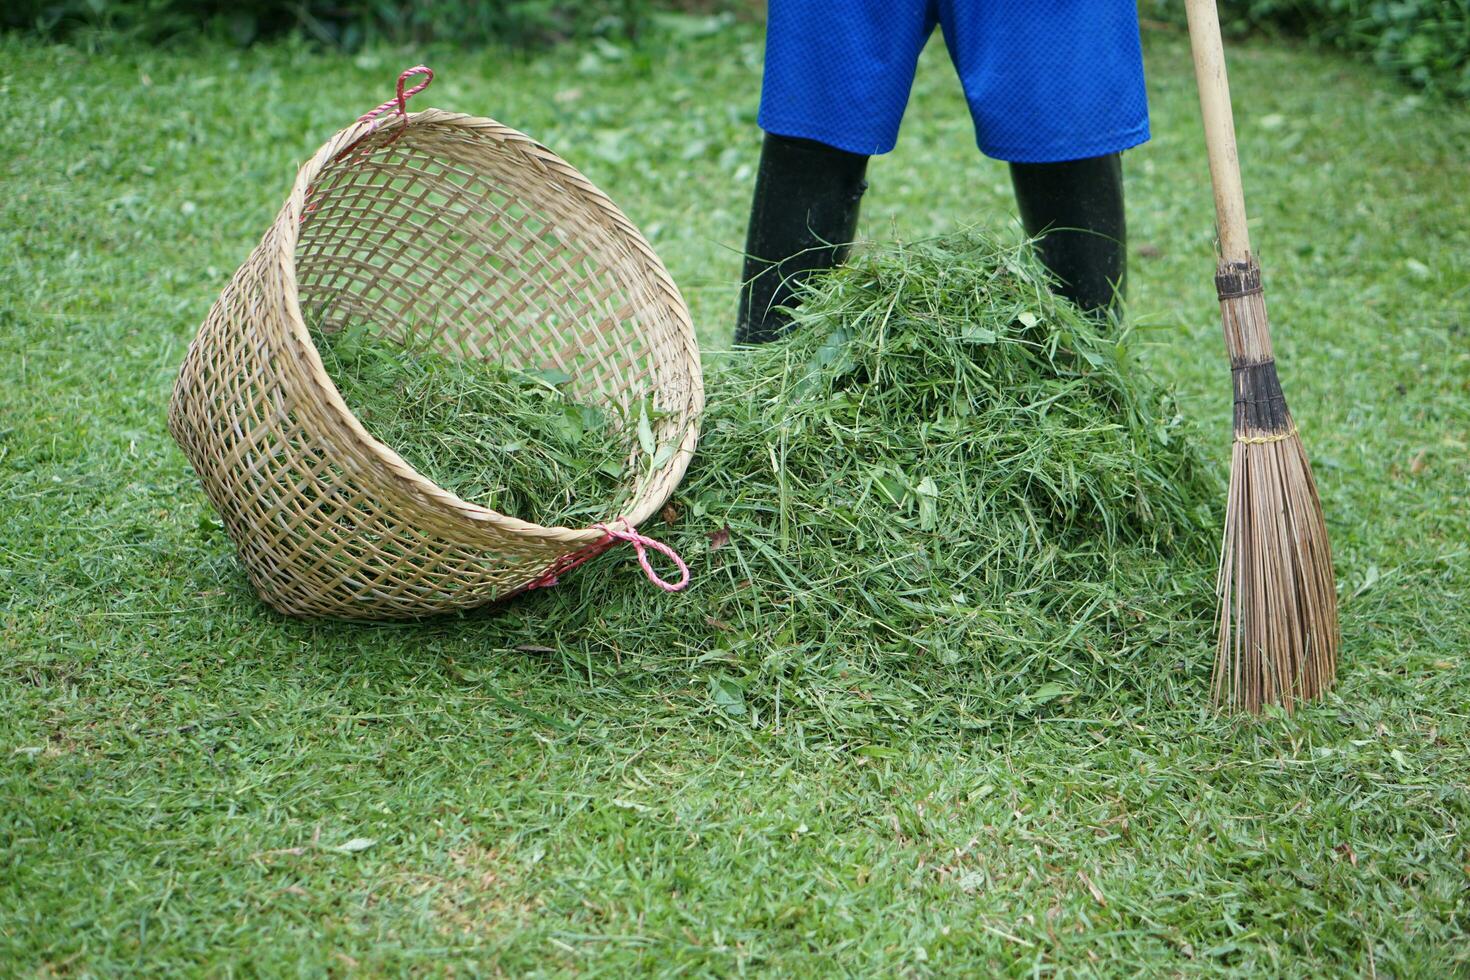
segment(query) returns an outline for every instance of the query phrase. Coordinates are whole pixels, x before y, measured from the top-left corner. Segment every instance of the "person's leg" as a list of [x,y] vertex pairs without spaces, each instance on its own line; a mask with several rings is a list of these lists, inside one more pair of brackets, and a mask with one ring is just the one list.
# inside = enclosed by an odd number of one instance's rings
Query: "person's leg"
[[796,286],[814,271],[830,268],[844,261],[855,234],[868,156],[840,150],[815,141],[767,134],[762,149],[746,245],[746,254],[735,337],[736,344],[762,343],[775,339],[789,326],[790,318],[781,308],[791,306]]
[[1088,310],[1109,309],[1124,286],[1125,230],[1120,152],[1149,139],[1149,123],[1135,0],[1048,0],[1038,5],[952,0],[940,0],[940,18],[952,59],[963,84],[975,124],[978,146],[986,155],[1009,162],[1023,224],[1030,235],[1041,235],[1039,255],[1060,282],[1060,291]]
[[736,334],[737,343],[760,343],[780,335],[790,320],[776,309],[792,301],[792,286],[810,273],[841,261],[854,234],[868,156],[893,149],[920,53],[936,21],[934,0],[770,0],[759,124],[766,131],[748,233],[747,256]]
[[1037,239],[1037,248],[1040,259],[1058,281],[1058,292],[1088,312],[1118,309],[1124,296],[1126,269],[1126,231],[1121,154],[1113,154],[1056,163],[1010,163],[1010,171],[1025,233]]

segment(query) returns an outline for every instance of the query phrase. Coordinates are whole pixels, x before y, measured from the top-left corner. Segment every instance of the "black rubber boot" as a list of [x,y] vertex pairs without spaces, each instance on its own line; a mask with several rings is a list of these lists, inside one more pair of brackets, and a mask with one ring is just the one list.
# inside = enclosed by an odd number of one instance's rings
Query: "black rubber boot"
[[1036,249],[1044,264],[1060,282],[1058,292],[1089,312],[1120,313],[1126,278],[1126,232],[1121,155],[1115,154],[1058,163],[1009,165],[1022,221],[1028,236],[1040,236]]
[[864,179],[868,156],[843,151],[815,141],[767,134],[762,149],[746,246],[746,255],[735,337],[736,344],[759,344],[779,337],[789,326],[789,317],[777,309],[793,303],[793,287],[812,272],[827,269],[844,261],[856,231],[860,202],[867,185]]

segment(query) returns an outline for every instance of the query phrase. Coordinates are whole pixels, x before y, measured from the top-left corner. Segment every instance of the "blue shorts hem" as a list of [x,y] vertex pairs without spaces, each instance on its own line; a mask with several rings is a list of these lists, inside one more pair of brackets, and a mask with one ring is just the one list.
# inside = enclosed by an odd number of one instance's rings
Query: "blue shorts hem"
[[[980,151],[988,157],[1005,162],[1018,163],[1054,163],[1100,156],[1123,151],[1147,142],[1151,137],[1149,120],[1145,120],[1140,124],[1119,132],[1083,141],[1068,140],[1040,146],[1034,144],[1012,145],[976,139]],[[761,130],[774,135],[813,140],[853,154],[880,155],[893,151],[897,139],[864,139],[827,127],[769,117],[762,114],[758,121]]]
[[843,133],[834,129],[797,122],[771,118],[762,112],[758,119],[758,125],[764,131],[773,135],[813,140],[850,153],[866,155],[880,155],[890,152],[896,144],[896,138],[885,140],[863,140],[850,133]]
[[1010,163],[1055,163],[1101,156],[1126,150],[1148,141],[1151,137],[1149,120],[1145,119],[1142,123],[1126,130],[1105,136],[1083,141],[1061,141],[1048,145],[1009,145],[977,139],[977,144],[982,153],[991,158]]

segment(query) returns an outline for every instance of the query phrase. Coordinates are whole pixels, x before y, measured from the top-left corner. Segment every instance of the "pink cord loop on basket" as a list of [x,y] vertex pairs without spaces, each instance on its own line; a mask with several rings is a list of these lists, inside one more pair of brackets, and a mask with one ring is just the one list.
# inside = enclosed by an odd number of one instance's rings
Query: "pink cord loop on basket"
[[[402,72],[398,77],[395,97],[383,103],[359,117],[358,122],[369,122],[396,106],[398,116],[405,119],[407,115],[406,104],[408,99],[426,89],[432,82],[434,75],[433,71],[425,65],[417,65]],[[423,81],[405,91],[406,82],[411,78],[418,75],[425,76]]]
[[[418,65],[404,71],[398,76],[395,97],[381,104],[358,117],[358,124],[371,123],[367,130],[337,152],[332,158],[333,163],[349,158],[358,147],[364,143],[377,128],[384,113],[394,109],[403,123],[385,142],[391,144],[397,141],[407,127],[407,115],[406,104],[408,99],[427,88],[433,79],[434,72],[425,65]],[[317,210],[318,202],[309,199],[303,208],[300,220],[303,224],[308,215]],[[423,81],[405,91],[406,81],[418,75],[425,76]],[[311,198],[312,188],[308,187],[308,198]],[[369,150],[364,150],[362,156],[368,155]]]
[[[668,592],[679,592],[689,584],[690,576],[688,567],[671,546],[641,534],[631,524],[627,524],[627,530],[618,529],[606,524],[599,523],[592,526],[603,531],[609,539],[628,543],[633,546],[640,564],[649,581]],[[647,548],[652,548],[671,560],[680,571],[680,578],[675,584],[662,578],[654,571],[647,554]]]

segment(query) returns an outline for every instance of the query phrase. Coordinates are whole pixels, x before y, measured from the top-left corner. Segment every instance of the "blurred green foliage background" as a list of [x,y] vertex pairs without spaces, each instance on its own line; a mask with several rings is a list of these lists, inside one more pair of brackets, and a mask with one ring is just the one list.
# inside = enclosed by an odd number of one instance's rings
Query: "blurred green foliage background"
[[[158,44],[205,36],[245,45],[264,38],[295,32],[324,45],[354,50],[369,42],[495,44],[521,48],[592,37],[636,38],[665,10],[759,16],[765,5],[758,0],[360,0],[8,0],[0,9],[0,28],[99,48],[127,40]],[[1470,97],[1470,0],[1221,0],[1221,21],[1232,34],[1261,31],[1298,38],[1365,57],[1417,87],[1453,96]],[[1140,14],[1147,19],[1183,24],[1182,0],[1139,0]]]
[[[1366,57],[1389,72],[1418,87],[1450,96],[1470,97],[1470,0],[1220,0],[1222,26],[1230,33],[1265,32],[1306,39],[1313,44]],[[1182,0],[1139,0],[1142,16],[1183,25],[1184,15]]]

